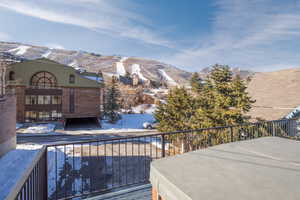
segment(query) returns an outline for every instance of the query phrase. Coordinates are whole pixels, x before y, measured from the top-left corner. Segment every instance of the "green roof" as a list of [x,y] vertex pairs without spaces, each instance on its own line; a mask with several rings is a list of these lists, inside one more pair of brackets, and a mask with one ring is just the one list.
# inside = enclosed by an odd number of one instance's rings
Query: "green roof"
[[[56,62],[45,58],[27,61],[19,63],[15,63],[8,66],[7,73],[7,77],[10,71],[14,71],[15,75],[15,81],[10,82],[9,84],[19,85],[30,86],[30,81],[32,76],[37,73],[43,71],[48,72],[52,74],[56,77],[58,87],[81,87],[94,88],[98,88],[103,86],[102,79],[94,80],[86,76],[98,77],[99,76],[95,73],[88,72],[87,74],[82,74],[73,68]],[[69,76],[73,74],[75,77],[75,83],[69,83]]]

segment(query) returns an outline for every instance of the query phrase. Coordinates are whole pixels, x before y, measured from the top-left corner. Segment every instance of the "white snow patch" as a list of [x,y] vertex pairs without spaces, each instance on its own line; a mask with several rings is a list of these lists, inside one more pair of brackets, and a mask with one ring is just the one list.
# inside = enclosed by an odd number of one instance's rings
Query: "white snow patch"
[[160,89],[151,89],[151,92],[156,93],[154,94],[160,93],[167,94],[169,90],[168,89],[164,89],[158,88]]
[[168,82],[173,85],[177,85],[177,84],[166,72],[162,69],[158,69],[158,70],[164,79]]
[[53,124],[40,124],[38,125],[34,125],[27,128],[22,132],[25,133],[40,133],[38,134],[45,133],[49,133],[54,131],[55,127],[55,125]]
[[17,145],[16,149],[9,152],[2,157],[0,159],[0,169],[1,173],[0,178],[0,199],[6,199],[7,195],[13,190],[16,185],[17,182],[21,179],[24,174],[24,173],[30,166],[35,158],[42,147],[41,145]]
[[123,62],[128,59],[128,57],[124,57],[118,62],[116,62],[116,73],[121,76],[125,76],[126,74],[126,72]]
[[90,80],[96,81],[100,83],[104,81],[103,80],[101,77],[91,76],[83,76],[86,78]]
[[153,115],[149,114],[122,114],[122,119],[120,120],[115,124],[111,124],[106,121],[103,121],[102,125],[102,129],[111,131],[115,132],[120,131],[118,132],[131,131],[136,131],[143,130],[143,123],[149,121],[153,121],[154,119]]
[[43,55],[42,53],[41,57],[48,58],[52,52],[53,51],[50,50],[46,51]]
[[154,113],[156,109],[156,105],[154,104],[142,104],[135,107],[132,107],[132,111],[135,113],[139,113],[143,112],[148,114],[152,114]]
[[28,49],[32,48],[30,46],[26,46],[22,45],[18,47],[10,50],[7,52],[17,52],[14,54],[18,55],[22,55],[26,53]]
[[145,78],[141,72],[141,69],[139,64],[133,64],[132,67],[132,74],[137,74],[140,79],[144,81],[148,80],[149,79]]

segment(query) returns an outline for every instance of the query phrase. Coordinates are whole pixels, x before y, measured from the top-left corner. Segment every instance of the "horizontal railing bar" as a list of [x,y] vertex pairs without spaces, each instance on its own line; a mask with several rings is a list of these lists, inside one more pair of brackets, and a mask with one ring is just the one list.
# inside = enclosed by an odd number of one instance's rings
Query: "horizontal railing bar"
[[38,153],[38,155],[36,156],[28,169],[27,168],[24,174],[23,174],[21,179],[20,180],[16,185],[13,191],[13,193],[8,196],[7,199],[13,199],[17,198],[21,190],[25,185],[30,178],[31,175],[34,169],[38,164],[41,160],[43,155],[47,154],[46,147],[47,146],[43,146]]
[[82,144],[98,142],[104,142],[121,140],[128,139],[141,138],[146,137],[167,135],[171,135],[175,134],[184,133],[201,132],[204,131],[221,129],[228,128],[240,127],[244,126],[257,125],[265,123],[276,123],[285,121],[296,120],[297,118],[295,119],[284,119],[268,121],[259,122],[251,123],[246,123],[238,125],[221,126],[217,127],[204,128],[200,129],[188,130],[184,130],[169,132],[163,132],[159,133],[149,134],[134,136],[129,136],[117,137],[105,139],[95,139],[82,141],[72,142],[68,142],[52,144],[48,144],[45,146],[50,147],[51,147],[67,145],[78,144]]

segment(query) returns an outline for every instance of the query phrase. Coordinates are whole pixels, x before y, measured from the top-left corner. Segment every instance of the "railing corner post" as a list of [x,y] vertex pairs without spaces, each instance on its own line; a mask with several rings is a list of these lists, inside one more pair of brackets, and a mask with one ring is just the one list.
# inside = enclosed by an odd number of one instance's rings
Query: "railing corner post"
[[44,163],[45,167],[44,166],[45,172],[44,172],[45,174],[45,181],[43,185],[44,185],[44,199],[48,199],[48,156],[47,147],[45,147],[45,152],[43,153],[45,153],[44,157],[45,155],[45,159]]
[[234,142],[233,135],[233,129],[231,125],[229,128],[231,138],[231,142]]
[[163,134],[161,135],[162,139],[162,157],[165,157],[165,135]]
[[273,137],[276,136],[275,131],[276,133],[275,127],[275,123],[273,121],[272,125],[273,125],[272,135]]

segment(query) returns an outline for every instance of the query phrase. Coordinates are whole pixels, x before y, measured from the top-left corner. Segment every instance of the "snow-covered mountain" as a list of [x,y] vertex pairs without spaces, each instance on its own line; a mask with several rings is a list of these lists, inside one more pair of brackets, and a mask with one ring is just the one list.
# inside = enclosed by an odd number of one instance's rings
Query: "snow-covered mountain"
[[123,76],[127,73],[131,74],[135,74],[143,81],[151,80],[154,81],[164,81],[168,86],[183,85],[187,85],[191,76],[191,73],[185,71],[164,63],[154,60],[135,57],[110,56],[82,51],[76,51],[60,49],[54,49],[46,47],[29,45],[25,44],[8,42],[0,42],[0,52],[9,54],[24,59],[35,59],[44,57],[75,68],[82,71],[84,69],[88,71],[95,72],[102,71],[104,75],[109,76],[115,75],[116,76]]

